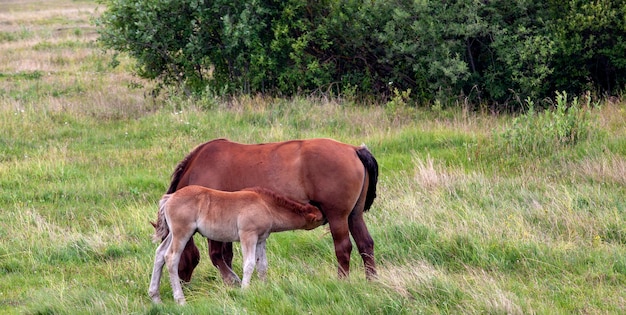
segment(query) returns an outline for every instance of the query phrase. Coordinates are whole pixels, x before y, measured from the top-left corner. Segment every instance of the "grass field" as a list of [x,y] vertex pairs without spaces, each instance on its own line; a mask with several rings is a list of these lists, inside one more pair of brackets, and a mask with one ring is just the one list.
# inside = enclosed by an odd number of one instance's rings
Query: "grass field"
[[[132,61],[122,58],[120,67],[110,68],[111,55],[98,49],[96,30],[90,20],[104,9],[92,1],[50,0],[0,1],[0,313],[55,314],[246,314],[419,314],[531,314],[622,314],[626,312],[626,105],[620,101],[585,108],[578,114],[509,117],[436,108],[414,108],[397,103],[364,105],[349,99],[324,100],[308,98],[280,99],[258,96],[223,99],[210,97],[194,101],[165,96],[150,98],[151,83],[132,76]],[[379,280],[367,282],[359,254],[353,250],[351,278],[337,281],[333,242],[327,229],[272,234],[268,242],[269,275],[266,284],[254,278],[248,291],[225,286],[206,255],[206,243],[198,239],[203,257],[191,283],[184,287],[188,306],[175,306],[167,280],[163,280],[161,290],[165,305],[152,305],[147,292],[156,244],[151,243],[152,226],[148,223],[155,218],[158,199],[166,191],[173,168],[195,145],[220,136],[247,143],[328,136],[352,144],[366,143],[380,163],[379,197],[365,217],[376,244]],[[236,245],[235,271],[241,275],[241,255]],[[564,136],[562,130],[577,132],[576,142]]]

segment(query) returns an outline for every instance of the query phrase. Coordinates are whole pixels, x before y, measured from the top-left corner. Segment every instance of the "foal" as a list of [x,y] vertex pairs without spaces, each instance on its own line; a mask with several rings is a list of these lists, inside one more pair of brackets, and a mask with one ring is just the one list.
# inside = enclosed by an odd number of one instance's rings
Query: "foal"
[[281,196],[269,190],[257,187],[235,192],[226,192],[193,185],[183,188],[171,194],[164,195],[159,203],[159,210],[154,238],[157,242],[162,240],[156,251],[153,271],[149,289],[149,294],[155,304],[161,302],[159,288],[163,266],[166,262],[175,300],[180,304],[184,304],[185,300],[178,273],[178,266],[182,252],[190,238],[197,232],[211,240],[226,242],[240,241],[244,260],[242,287],[248,287],[256,263],[259,277],[264,280],[266,275],[267,265],[265,250],[265,242],[270,233],[291,230],[316,228],[325,222],[324,217],[319,209],[309,204],[301,204]]

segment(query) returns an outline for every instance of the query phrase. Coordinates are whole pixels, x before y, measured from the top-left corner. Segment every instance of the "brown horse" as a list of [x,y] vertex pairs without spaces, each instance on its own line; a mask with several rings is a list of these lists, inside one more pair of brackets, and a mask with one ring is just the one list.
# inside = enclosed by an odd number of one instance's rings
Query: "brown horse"
[[226,192],[194,185],[183,188],[172,194],[165,194],[159,204],[159,211],[154,239],[162,242],[156,251],[153,271],[149,289],[149,294],[155,303],[160,303],[159,287],[163,266],[166,262],[175,300],[180,304],[184,304],[185,300],[178,275],[178,264],[185,245],[192,237],[197,232],[212,240],[226,242],[240,241],[244,260],[242,287],[248,287],[256,263],[260,279],[265,280],[267,265],[265,243],[270,233],[298,229],[313,229],[323,224],[324,218],[319,209],[309,204],[300,204],[262,188],[253,188],[235,192]]
[[[350,233],[356,244],[365,266],[366,277],[370,279],[376,276],[376,270],[374,256],[374,243],[363,219],[363,213],[370,208],[376,196],[376,187],[378,175],[378,163],[365,146],[359,147],[342,143],[329,139],[296,140],[283,142],[249,145],[232,142],[225,139],[217,139],[198,146],[178,164],[173,174],[171,183],[167,193],[172,193],[181,188],[190,185],[198,185],[225,191],[234,191],[256,186],[264,187],[302,203],[310,203],[320,208],[328,221],[334,244],[338,265],[339,278],[349,275],[351,246]],[[232,244],[209,240],[209,251],[212,262],[219,270],[225,283],[236,283],[240,280],[232,270]],[[193,270],[199,261],[199,252],[191,238],[185,248],[179,267],[179,272],[183,280],[190,281]]]

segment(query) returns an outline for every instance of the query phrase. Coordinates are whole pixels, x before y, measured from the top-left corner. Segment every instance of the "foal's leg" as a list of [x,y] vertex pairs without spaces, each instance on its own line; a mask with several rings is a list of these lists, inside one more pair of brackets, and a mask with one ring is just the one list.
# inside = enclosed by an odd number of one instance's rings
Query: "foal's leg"
[[249,286],[252,274],[254,270],[256,257],[256,248],[258,237],[256,234],[248,233],[240,236],[240,240],[242,249],[244,264],[243,269],[243,273],[242,288],[245,288]]
[[266,240],[264,239],[258,242],[256,246],[256,268],[259,278],[263,281],[267,280],[266,279],[268,264],[266,254]]
[[182,253],[188,240],[192,237],[196,230],[191,230],[186,232],[186,234],[180,235],[174,235],[173,231],[170,231],[170,235],[172,235],[172,243],[169,248],[165,257],[167,265],[174,298],[178,304],[182,305],[185,304],[185,298],[182,289],[178,272],[178,266],[180,259]]
[[351,235],[354,239],[364,264],[366,276],[367,280],[374,280],[377,276],[374,254],[374,242],[363,219],[363,212],[358,212],[354,211],[348,218],[348,222]]
[[171,232],[163,241],[158,247],[155,254],[155,260],[151,279],[149,289],[149,295],[154,303],[161,303],[161,299],[159,293],[160,281],[162,273],[162,269],[165,262],[164,256],[169,247],[171,243]]
[[232,260],[233,254],[232,247],[232,243],[226,243],[210,240],[208,240],[209,248],[209,255],[212,262],[214,266],[218,268],[224,282],[230,285],[236,285],[242,282],[240,278],[236,275],[232,269]]

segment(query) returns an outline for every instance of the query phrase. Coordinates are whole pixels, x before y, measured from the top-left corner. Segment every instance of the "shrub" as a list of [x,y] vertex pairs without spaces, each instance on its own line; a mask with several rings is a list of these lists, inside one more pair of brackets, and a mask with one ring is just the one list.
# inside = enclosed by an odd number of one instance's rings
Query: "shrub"
[[474,104],[493,104],[496,111],[521,109],[524,105],[516,100],[529,98],[535,100],[544,99],[557,90],[576,95],[590,89],[598,95],[619,92],[626,83],[626,0],[590,2],[581,0],[567,2],[518,0],[510,1],[390,1],[228,0],[207,1],[203,0],[102,0],[108,7],[97,21],[103,47],[130,54],[137,60],[137,72],[141,76],[184,88],[188,93],[210,91],[214,93],[263,93],[279,95],[320,92],[326,94],[366,94],[391,98],[395,90],[412,91],[411,97],[419,101],[459,104],[468,99]]
[[557,92],[554,108],[545,110],[541,112],[536,110],[534,102],[527,98],[528,110],[523,114],[515,118],[512,122],[504,131],[495,133],[495,144],[508,156],[512,155],[526,157],[545,156],[550,155],[560,148],[567,146],[573,146],[588,138],[592,128],[591,99],[588,95],[582,105],[576,96],[569,102],[566,92]]

